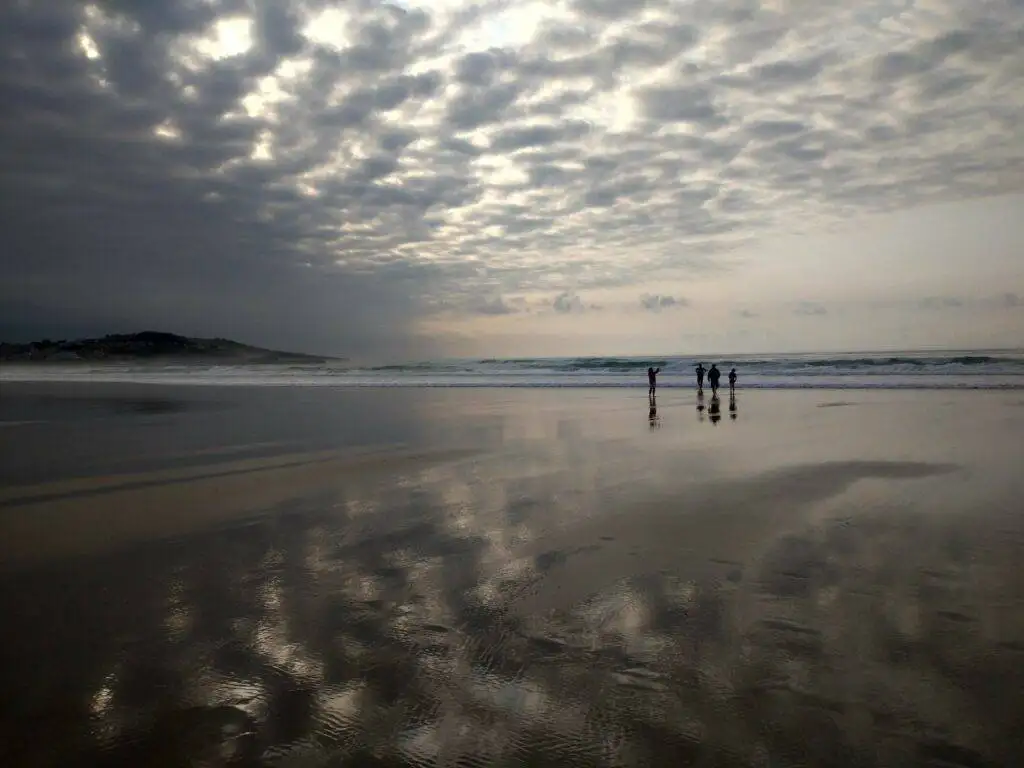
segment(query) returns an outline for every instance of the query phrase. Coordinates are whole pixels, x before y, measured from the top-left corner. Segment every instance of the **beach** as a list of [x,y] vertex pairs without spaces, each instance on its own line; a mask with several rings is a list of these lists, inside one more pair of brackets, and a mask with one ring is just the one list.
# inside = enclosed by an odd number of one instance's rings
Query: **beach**
[[660,389],[653,409],[644,389],[374,388],[205,386],[5,381],[0,404],[0,756],[3,765],[750,766],[1004,766],[1024,764],[1024,395],[1021,391],[743,390],[714,404],[683,386]]

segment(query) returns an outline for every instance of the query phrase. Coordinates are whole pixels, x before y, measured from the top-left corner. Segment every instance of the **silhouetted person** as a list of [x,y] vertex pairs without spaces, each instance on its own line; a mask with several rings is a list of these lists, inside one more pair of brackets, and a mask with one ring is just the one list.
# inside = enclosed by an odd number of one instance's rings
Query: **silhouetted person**
[[710,419],[713,424],[717,424],[721,420],[720,403],[718,396],[713,396],[710,402],[709,411]]
[[730,419],[736,420],[737,416],[737,406],[736,401],[735,394],[731,394],[729,404]]
[[713,363],[707,374],[710,385],[711,385],[713,396],[717,394],[721,373],[716,364]]
[[704,378],[706,370],[701,362],[696,368],[698,390],[702,390],[703,386]]
[[730,371],[728,375],[729,388],[731,393],[735,393],[735,386],[737,378],[736,370],[734,366]]
[[649,367],[647,371],[649,382],[649,397],[653,398],[655,394],[657,384],[656,379],[657,374],[660,372],[660,368],[656,369]]

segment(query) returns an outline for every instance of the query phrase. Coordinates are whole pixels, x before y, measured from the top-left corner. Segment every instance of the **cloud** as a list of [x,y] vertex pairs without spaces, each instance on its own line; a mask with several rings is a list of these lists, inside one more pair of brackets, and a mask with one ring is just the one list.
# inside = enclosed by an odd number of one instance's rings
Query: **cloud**
[[1018,294],[1007,292],[1001,297],[1002,305],[1007,308],[1014,308],[1024,306],[1024,302]]
[[827,309],[819,303],[807,301],[802,301],[793,310],[794,314],[802,316],[822,316],[828,313]]
[[758,314],[750,310],[742,309],[737,312],[738,316],[745,319],[752,319],[758,317]]
[[487,296],[480,298],[469,306],[468,309],[482,315],[507,315],[514,314],[525,311],[525,305],[522,299],[507,300],[501,296]]
[[552,307],[556,312],[564,314],[579,312],[585,311],[586,307],[579,296],[569,292],[563,292],[555,297],[552,303]]
[[666,309],[680,308],[688,306],[689,302],[685,298],[668,295],[648,294],[643,294],[640,298],[641,307],[646,310],[657,312]]
[[342,353],[421,350],[419,323],[433,313],[504,314],[515,307],[497,296],[560,294],[551,307],[579,311],[574,293],[730,268],[723,254],[766,235],[821,228],[859,214],[1021,190],[1024,172],[1018,129],[1024,117],[1024,19],[1019,3],[960,0],[837,2],[699,0],[687,3],[582,1],[563,4],[381,2],[338,5],[312,0],[251,4],[230,0],[125,0],[115,3],[3,3],[0,14],[0,265],[0,334],[69,335],[147,327],[245,338],[267,344]]

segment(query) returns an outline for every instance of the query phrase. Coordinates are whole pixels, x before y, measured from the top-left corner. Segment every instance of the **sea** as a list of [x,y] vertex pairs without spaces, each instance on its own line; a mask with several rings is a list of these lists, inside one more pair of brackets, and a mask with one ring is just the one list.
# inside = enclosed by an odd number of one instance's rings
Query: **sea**
[[646,368],[660,368],[659,388],[694,387],[696,365],[717,363],[724,377],[735,366],[740,389],[1024,389],[1024,349],[970,350],[738,355],[725,357],[661,356],[452,359],[391,365],[361,366],[337,362],[318,364],[254,365],[163,364],[151,362],[126,364],[106,363],[0,365],[0,381],[78,381],[204,385],[371,387],[614,388],[647,388]]

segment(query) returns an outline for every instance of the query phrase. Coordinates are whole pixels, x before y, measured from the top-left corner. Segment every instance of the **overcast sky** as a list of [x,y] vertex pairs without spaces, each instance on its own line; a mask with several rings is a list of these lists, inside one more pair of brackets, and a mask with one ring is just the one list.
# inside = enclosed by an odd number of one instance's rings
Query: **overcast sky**
[[0,10],[0,338],[70,337],[150,328],[316,352],[395,358],[461,354],[484,355],[670,353],[1024,345],[1024,0],[637,0],[260,2],[256,0],[7,0]]

